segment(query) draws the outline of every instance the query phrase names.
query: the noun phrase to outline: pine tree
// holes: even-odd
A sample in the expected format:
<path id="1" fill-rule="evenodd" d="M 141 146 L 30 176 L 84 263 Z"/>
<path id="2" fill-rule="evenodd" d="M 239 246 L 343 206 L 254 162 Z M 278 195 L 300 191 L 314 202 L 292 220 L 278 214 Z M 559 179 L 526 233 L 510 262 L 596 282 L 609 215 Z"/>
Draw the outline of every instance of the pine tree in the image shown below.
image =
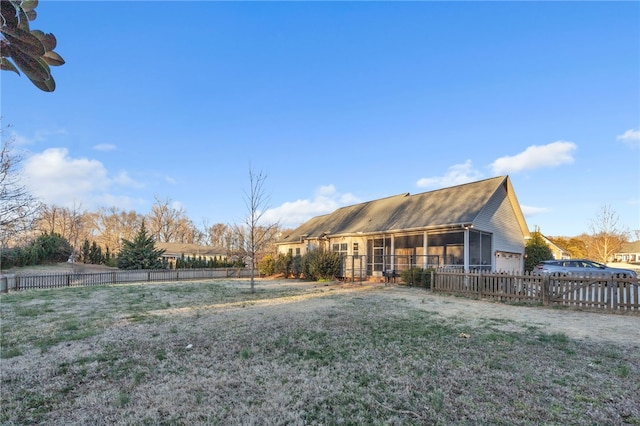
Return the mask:
<path id="1" fill-rule="evenodd" d="M 81 261 L 86 264 L 90 263 L 90 244 L 89 242 L 86 238 L 83 244 L 81 255 Z"/>
<path id="2" fill-rule="evenodd" d="M 527 241 L 525 249 L 525 271 L 529 272 L 532 271 L 536 264 L 541 261 L 553 259 L 553 253 L 545 241 L 541 233 L 540 233 L 538 229 L 531 233 L 531 238 Z"/>
<path id="3" fill-rule="evenodd" d="M 100 248 L 94 240 L 90 248 L 89 259 L 89 260 L 91 264 L 101 264 L 105 261 L 104 260 L 102 252 L 101 247 Z"/>
<path id="4" fill-rule="evenodd" d="M 118 268 L 123 269 L 160 269 L 164 267 L 161 257 L 165 250 L 155 248 L 155 241 L 153 237 L 147 233 L 143 222 L 138 232 L 133 241 L 122 239 L 122 249 L 118 256 Z"/>

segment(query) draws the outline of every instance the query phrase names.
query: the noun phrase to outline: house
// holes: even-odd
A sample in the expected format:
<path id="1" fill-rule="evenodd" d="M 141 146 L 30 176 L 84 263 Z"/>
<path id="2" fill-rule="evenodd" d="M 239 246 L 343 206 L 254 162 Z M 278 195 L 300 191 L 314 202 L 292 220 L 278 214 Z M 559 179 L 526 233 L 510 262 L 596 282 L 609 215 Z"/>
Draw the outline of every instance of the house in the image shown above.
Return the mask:
<path id="1" fill-rule="evenodd" d="M 227 253 L 225 249 L 208 246 L 202 246 L 195 244 L 155 242 L 155 248 L 165 250 L 162 256 L 163 259 L 167 261 L 171 268 L 175 268 L 177 260 L 184 256 L 185 258 L 189 257 L 193 259 L 201 259 L 204 261 L 214 260 L 221 261 L 226 261 L 227 257 Z"/>
<path id="2" fill-rule="evenodd" d="M 466 270 L 479 269 L 498 271 L 522 271 L 524 264 L 525 241 L 529 236 L 529 231 L 509 177 L 503 176 L 413 195 L 407 193 L 340 208 L 330 214 L 314 217 L 283 238 L 278 244 L 278 253 L 302 255 L 311 250 L 320 248 L 338 252 L 343 255 L 344 276 L 381 277 L 387 271 L 401 272 L 412 267 L 454 267 Z"/>
<path id="3" fill-rule="evenodd" d="M 621 247 L 619 252 L 614 253 L 613 257 L 615 262 L 629 263 L 640 263 L 640 240 L 636 241 L 623 243 Z"/>
<path id="4" fill-rule="evenodd" d="M 546 236 L 542 235 L 542 237 L 545 242 L 550 249 L 552 253 L 554 259 L 569 259 L 571 258 L 570 253 L 563 249 L 546 237 Z"/>

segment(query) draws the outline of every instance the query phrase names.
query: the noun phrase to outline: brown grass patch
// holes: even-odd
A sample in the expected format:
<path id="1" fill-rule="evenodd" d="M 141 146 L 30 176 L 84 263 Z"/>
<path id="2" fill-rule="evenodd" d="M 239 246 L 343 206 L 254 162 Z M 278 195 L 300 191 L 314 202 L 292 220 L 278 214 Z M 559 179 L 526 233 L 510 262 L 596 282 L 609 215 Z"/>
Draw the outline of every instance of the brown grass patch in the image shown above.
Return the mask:
<path id="1" fill-rule="evenodd" d="M 576 327 L 571 318 L 577 314 L 591 328 L 596 318 L 607 328 L 618 321 L 637 326 L 639 318 L 557 311 L 541 308 L 519 307 L 432 295 L 421 290 L 370 285 L 298 283 L 293 281 L 259 281 L 256 294 L 249 293 L 247 281 L 209 281 L 194 283 L 152 284 L 32 291 L 2 296 L 1 389 L 0 423 L 9 424 L 423 424 L 640 424 L 640 353 L 637 340 L 573 337 Z M 549 315 L 566 315 L 570 329 L 546 324 Z"/>

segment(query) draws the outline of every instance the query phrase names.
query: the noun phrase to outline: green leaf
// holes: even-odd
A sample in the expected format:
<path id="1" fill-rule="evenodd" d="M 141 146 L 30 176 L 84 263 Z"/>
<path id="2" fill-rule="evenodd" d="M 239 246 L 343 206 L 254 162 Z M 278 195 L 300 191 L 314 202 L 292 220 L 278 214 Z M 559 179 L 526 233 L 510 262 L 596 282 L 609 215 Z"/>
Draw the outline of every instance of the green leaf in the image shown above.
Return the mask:
<path id="1" fill-rule="evenodd" d="M 0 1 L 0 13 L 4 19 L 4 27 L 13 28 L 17 27 L 18 24 L 17 11 L 16 7 L 12 3 L 8 1 Z"/>
<path id="2" fill-rule="evenodd" d="M 18 28 L 24 31 L 28 31 L 30 30 L 29 25 L 29 21 L 28 17 L 26 13 L 22 8 L 18 8 L 17 13 L 18 11 L 18 15 L 19 21 L 17 27 Z"/>
<path id="3" fill-rule="evenodd" d="M 34 10 L 29 11 L 25 12 L 26 15 L 28 20 L 31 21 L 35 20 L 37 17 L 37 12 Z"/>
<path id="4" fill-rule="evenodd" d="M 21 5 L 22 9 L 26 12 L 33 11 L 38 5 L 38 0 L 22 0 Z"/>
<path id="5" fill-rule="evenodd" d="M 32 30 L 30 33 L 40 40 L 44 47 L 46 51 L 52 51 L 56 48 L 57 42 L 56 37 L 52 34 L 46 34 L 40 30 Z"/>
<path id="6" fill-rule="evenodd" d="M 0 60 L 0 70 L 6 70 L 13 71 L 20 75 L 19 71 L 14 64 L 7 59 L 3 57 Z"/>
<path id="7" fill-rule="evenodd" d="M 47 51 L 42 57 L 42 58 L 48 65 L 55 66 L 60 66 L 64 64 L 65 62 L 63 58 L 58 54 L 57 53 L 52 51 Z"/>
<path id="8" fill-rule="evenodd" d="M 41 90 L 47 92 L 51 92 L 55 91 L 55 82 L 52 76 L 48 80 L 42 81 L 37 81 L 31 80 L 34 85 Z"/>
<path id="9" fill-rule="evenodd" d="M 23 30 L 19 28 L 11 29 L 4 28 L 2 32 L 10 45 L 31 56 L 42 56 L 46 51 L 42 42 L 34 35 L 31 32 Z"/>
<path id="10" fill-rule="evenodd" d="M 49 66 L 41 59 L 32 57 L 15 48 L 12 44 L 7 47 L 9 55 L 13 60 L 19 69 L 32 81 L 45 81 L 51 78 Z"/>

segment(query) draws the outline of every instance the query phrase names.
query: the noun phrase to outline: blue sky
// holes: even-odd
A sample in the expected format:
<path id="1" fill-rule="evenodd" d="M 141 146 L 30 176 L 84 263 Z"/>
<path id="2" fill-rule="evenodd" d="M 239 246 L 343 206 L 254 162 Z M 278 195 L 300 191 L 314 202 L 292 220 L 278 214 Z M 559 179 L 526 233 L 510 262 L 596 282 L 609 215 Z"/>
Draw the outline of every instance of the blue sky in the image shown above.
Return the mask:
<path id="1" fill-rule="evenodd" d="M 418 193 L 499 175 L 509 175 L 530 227 L 552 236 L 573 236 L 588 231 L 598 211 L 607 204 L 618 214 L 621 226 L 631 231 L 640 229 L 640 2 L 131 2 L 91 2 L 41 1 L 33 28 L 55 33 L 65 66 L 52 68 L 58 86 L 54 93 L 41 93 L 23 76 L 1 72 L 2 126 L 10 125 L 16 147 L 24 152 L 23 174 L 33 191 L 47 203 L 65 206 L 80 205 L 87 210 L 113 206 L 146 214 L 156 198 L 169 199 L 184 209 L 195 224 L 241 223 L 247 212 L 243 197 L 249 187 L 248 168 L 264 171 L 270 208 L 265 217 L 292 227 L 313 216 L 330 212 L 341 206 L 407 192 Z"/>

